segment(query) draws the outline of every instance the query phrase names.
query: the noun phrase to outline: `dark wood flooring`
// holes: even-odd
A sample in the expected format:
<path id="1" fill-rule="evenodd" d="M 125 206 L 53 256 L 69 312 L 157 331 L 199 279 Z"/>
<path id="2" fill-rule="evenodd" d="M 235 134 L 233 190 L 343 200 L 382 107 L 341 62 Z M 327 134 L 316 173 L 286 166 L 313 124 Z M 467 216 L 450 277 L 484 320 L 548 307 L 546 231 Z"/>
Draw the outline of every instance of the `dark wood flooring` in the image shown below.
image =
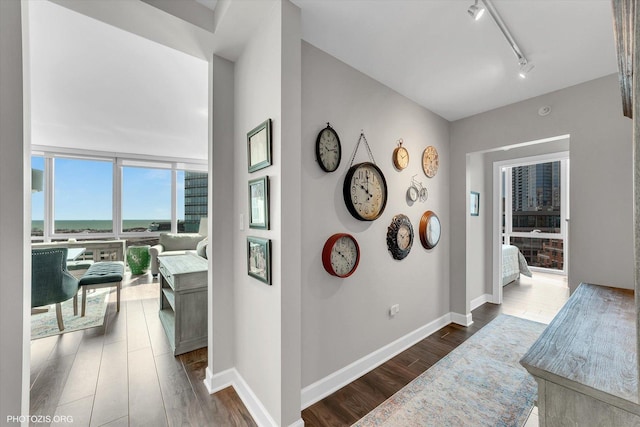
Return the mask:
<path id="1" fill-rule="evenodd" d="M 72 415 L 75 426 L 137 426 L 141 425 L 245 426 L 256 425 L 235 391 L 230 387 L 210 396 L 203 384 L 207 362 L 207 350 L 203 349 L 174 358 L 158 318 L 158 284 L 148 274 L 127 280 L 123 286 L 121 312 L 115 312 L 115 292 L 112 292 L 104 326 L 31 341 L 31 415 Z M 385 363 L 302 412 L 305 426 L 348 426 L 361 418 L 434 364 L 501 313 L 504 308 L 491 304 L 485 304 L 473 311 L 474 324 L 467 328 L 453 324 L 448 325 Z"/>
<path id="2" fill-rule="evenodd" d="M 351 383 L 322 400 L 302 411 L 302 417 L 305 423 L 305 427 L 317 426 L 326 426 L 337 427 L 349 426 L 357 421 L 413 380 L 496 317 L 503 311 L 501 306 L 487 303 L 472 312 L 474 323 L 469 327 L 463 327 L 455 324 L 451 324 L 443 328 Z"/>

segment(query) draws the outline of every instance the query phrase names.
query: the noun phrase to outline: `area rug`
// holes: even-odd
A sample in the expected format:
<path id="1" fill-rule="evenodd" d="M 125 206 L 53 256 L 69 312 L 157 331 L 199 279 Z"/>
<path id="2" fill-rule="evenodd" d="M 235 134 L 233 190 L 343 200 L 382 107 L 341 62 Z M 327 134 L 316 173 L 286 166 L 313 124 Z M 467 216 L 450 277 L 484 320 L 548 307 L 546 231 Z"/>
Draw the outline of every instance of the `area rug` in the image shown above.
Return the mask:
<path id="1" fill-rule="evenodd" d="M 438 362 L 359 421 L 353 426 L 400 426 L 404 427 L 485 426 L 522 426 L 529 416 L 537 394 L 537 383 L 519 363 L 520 359 L 545 328 L 544 324 L 506 315 L 500 315 Z"/>
<path id="2" fill-rule="evenodd" d="M 86 313 L 84 317 L 80 317 L 81 309 L 81 293 L 78 297 L 78 315 L 74 315 L 73 310 L 73 298 L 62 303 L 63 320 L 65 329 L 60 331 L 57 325 L 55 304 L 48 306 L 49 310 L 43 313 L 31 315 L 31 338 L 32 340 L 93 327 L 100 326 L 104 323 L 105 315 L 111 288 L 104 288 L 91 291 L 87 294 L 86 309 Z"/>

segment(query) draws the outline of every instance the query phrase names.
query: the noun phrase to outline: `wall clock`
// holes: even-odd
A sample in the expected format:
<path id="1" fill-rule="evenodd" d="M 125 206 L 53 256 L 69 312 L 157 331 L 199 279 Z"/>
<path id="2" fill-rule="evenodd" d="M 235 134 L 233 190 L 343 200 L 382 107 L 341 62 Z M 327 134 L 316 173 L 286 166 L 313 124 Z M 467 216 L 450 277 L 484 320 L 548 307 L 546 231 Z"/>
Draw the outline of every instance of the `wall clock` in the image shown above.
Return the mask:
<path id="1" fill-rule="evenodd" d="M 394 149 L 392 157 L 394 166 L 399 170 L 403 170 L 408 166 L 409 162 L 409 154 L 407 149 L 402 146 L 403 142 L 401 138 L 398 142 L 398 146 Z"/>
<path id="2" fill-rule="evenodd" d="M 388 228 L 387 237 L 387 242 L 388 248 L 394 259 L 401 260 L 405 258 L 409 253 L 413 244 L 414 236 L 413 228 L 408 217 L 402 214 L 400 214 L 393 217 L 391 224 Z"/>
<path id="3" fill-rule="evenodd" d="M 387 199 L 387 184 L 383 173 L 375 164 L 370 148 L 362 132 L 351 159 L 351 165 L 346 175 L 343 187 L 343 197 L 347 208 L 351 215 L 355 218 L 362 221 L 372 221 L 380 217 L 386 207 Z M 357 152 L 359 145 L 362 140 L 364 140 L 371 162 L 365 162 L 353 165 L 353 161 Z"/>
<path id="4" fill-rule="evenodd" d="M 434 146 L 428 146 L 423 153 L 422 165 L 424 173 L 427 177 L 431 178 L 435 176 L 438 170 L 439 164 L 439 158 L 437 150 Z"/>
<path id="5" fill-rule="evenodd" d="M 363 162 L 350 167 L 345 178 L 343 189 L 344 200 L 348 210 L 353 217 L 362 221 L 372 221 L 380 217 L 386 207 L 387 197 L 387 186 L 385 178 L 381 170 L 374 164 L 370 162 Z"/>
<path id="6" fill-rule="evenodd" d="M 431 211 L 426 211 L 421 218 L 419 226 L 419 234 L 422 245 L 427 249 L 433 249 L 438 244 L 441 234 L 441 225 L 439 219 L 435 213 Z"/>
<path id="7" fill-rule="evenodd" d="M 348 277 L 354 273 L 359 263 L 360 254 L 359 245 L 353 236 L 345 233 L 337 233 L 328 238 L 323 248 L 322 255 L 322 260 L 324 268 L 330 274 L 342 278 Z"/>
<path id="8" fill-rule="evenodd" d="M 338 167 L 341 160 L 341 144 L 338 135 L 327 121 L 327 127 L 320 131 L 316 140 L 316 159 L 321 168 L 326 172 L 334 172 Z"/>

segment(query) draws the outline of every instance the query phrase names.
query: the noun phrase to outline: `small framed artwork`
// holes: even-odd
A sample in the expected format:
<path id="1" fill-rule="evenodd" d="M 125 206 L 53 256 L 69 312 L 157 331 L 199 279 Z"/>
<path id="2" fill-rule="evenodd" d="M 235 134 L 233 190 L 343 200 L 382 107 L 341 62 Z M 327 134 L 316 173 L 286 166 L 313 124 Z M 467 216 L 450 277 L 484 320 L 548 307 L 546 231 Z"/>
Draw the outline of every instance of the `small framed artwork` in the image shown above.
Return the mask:
<path id="1" fill-rule="evenodd" d="M 269 229 L 269 177 L 267 176 L 261 178 L 250 180 L 248 184 L 249 204 L 249 227 L 257 229 Z"/>
<path id="2" fill-rule="evenodd" d="M 268 239 L 253 237 L 247 237 L 247 259 L 248 275 L 269 285 L 271 285 L 271 261 L 270 257 L 271 245 L 271 241 Z"/>
<path id="3" fill-rule="evenodd" d="M 271 119 L 268 119 L 256 127 L 247 134 L 248 169 L 248 172 L 253 172 L 262 169 L 271 165 Z"/>
<path id="4" fill-rule="evenodd" d="M 470 194 L 470 215 L 473 216 L 479 216 L 479 212 L 480 194 L 477 192 L 471 191 Z"/>

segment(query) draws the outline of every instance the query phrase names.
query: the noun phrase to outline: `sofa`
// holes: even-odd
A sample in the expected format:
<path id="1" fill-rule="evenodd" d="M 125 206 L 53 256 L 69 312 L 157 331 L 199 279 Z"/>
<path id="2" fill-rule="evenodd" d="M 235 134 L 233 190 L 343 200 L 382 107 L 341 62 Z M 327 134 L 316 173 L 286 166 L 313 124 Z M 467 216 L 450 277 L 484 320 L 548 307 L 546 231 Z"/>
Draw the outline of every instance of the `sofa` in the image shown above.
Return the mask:
<path id="1" fill-rule="evenodd" d="M 206 252 L 208 240 L 207 237 L 207 225 L 206 218 L 201 219 L 199 233 L 160 233 L 159 238 L 159 243 L 151 247 L 149 250 L 151 257 L 151 272 L 153 276 L 157 276 L 159 269 L 158 257 L 184 254 L 191 252 L 203 257 L 207 257 Z"/>

